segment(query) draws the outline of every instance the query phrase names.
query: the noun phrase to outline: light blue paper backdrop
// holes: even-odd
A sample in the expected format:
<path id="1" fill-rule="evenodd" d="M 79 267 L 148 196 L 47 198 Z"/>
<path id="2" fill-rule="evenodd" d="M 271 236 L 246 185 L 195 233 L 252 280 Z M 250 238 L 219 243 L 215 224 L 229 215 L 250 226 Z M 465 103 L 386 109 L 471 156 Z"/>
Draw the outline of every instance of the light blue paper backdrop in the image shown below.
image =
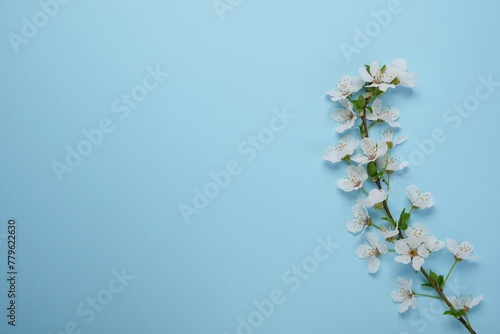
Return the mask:
<path id="1" fill-rule="evenodd" d="M 441 314 L 445 307 L 431 299 L 419 298 L 420 308 L 400 315 L 390 296 L 397 276 L 417 278 L 410 268 L 385 257 L 377 275 L 369 275 L 365 264 L 355 256 L 354 249 L 365 240 L 349 234 L 345 227 L 358 194 L 345 194 L 335 186 L 346 168 L 322 161 L 323 149 L 340 139 L 329 113 L 336 105 L 324 96 L 343 74 L 357 75 L 357 68 L 376 59 L 386 64 L 402 56 L 421 78 L 415 88 L 391 91 L 383 101 L 400 110 L 401 133 L 410 137 L 397 151 L 412 163 L 412 170 L 393 178 L 392 206 L 397 213 L 407 204 L 404 188 L 411 183 L 434 194 L 436 207 L 413 215 L 412 221 L 425 223 L 439 239 L 471 240 L 481 260 L 457 266 L 450 279 L 447 295 L 463 291 L 486 298 L 469 316 L 478 333 L 497 333 L 498 265 L 498 233 L 499 165 L 497 135 L 499 127 L 500 71 L 498 65 L 499 3 L 495 1 L 457 1 L 444 3 L 425 1 L 180 1 L 5 1 L 0 4 L 0 140 L 2 159 L 0 170 L 0 329 L 1 333 L 209 333 L 213 334 L 338 333 L 467 333 L 458 322 Z M 7 325 L 7 219 L 17 219 L 17 269 L 16 328 Z M 430 257 L 428 267 L 445 274 L 454 261 L 446 249 Z"/>

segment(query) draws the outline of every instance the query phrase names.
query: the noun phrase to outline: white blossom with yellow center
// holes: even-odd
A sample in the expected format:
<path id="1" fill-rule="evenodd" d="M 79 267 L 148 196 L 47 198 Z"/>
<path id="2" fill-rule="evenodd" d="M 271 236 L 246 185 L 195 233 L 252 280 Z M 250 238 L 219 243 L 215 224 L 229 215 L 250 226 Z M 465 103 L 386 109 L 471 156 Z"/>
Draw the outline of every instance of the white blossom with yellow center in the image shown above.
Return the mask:
<path id="1" fill-rule="evenodd" d="M 397 282 L 400 288 L 401 289 L 395 290 L 391 293 L 391 296 L 395 302 L 402 303 L 399 307 L 399 312 L 402 313 L 406 311 L 410 306 L 414 309 L 418 308 L 418 303 L 412 289 L 412 282 L 411 278 L 409 282 L 401 277 L 397 277 Z"/>
<path id="2" fill-rule="evenodd" d="M 447 241 L 447 247 L 450 252 L 454 255 L 457 261 L 468 260 L 472 260 L 480 258 L 479 256 L 471 256 L 474 250 L 473 246 L 470 242 L 466 241 L 458 243 L 454 240 L 449 238 L 445 240 Z"/>
<path id="3" fill-rule="evenodd" d="M 356 167 L 351 165 L 346 169 L 346 178 L 338 180 L 338 187 L 344 191 L 349 192 L 355 190 L 361 189 L 365 180 L 367 180 L 368 176 L 366 171 L 364 167 L 360 165 Z"/>
<path id="4" fill-rule="evenodd" d="M 372 207 L 383 202 L 383 201 L 387 199 L 388 193 L 387 193 L 383 190 L 376 189 L 372 189 L 365 200 L 358 199 L 357 202 L 358 204 L 363 206 L 366 207 Z"/>
<path id="5" fill-rule="evenodd" d="M 425 193 L 421 191 L 415 185 L 411 185 L 407 187 L 407 196 L 408 198 L 411 202 L 413 207 L 423 209 L 432 207 L 435 203 L 433 200 L 433 195 L 429 192 Z"/>
<path id="6" fill-rule="evenodd" d="M 429 233 L 422 223 L 415 223 L 413 227 L 408 227 L 405 232 L 407 239 L 405 239 L 410 246 L 415 248 L 423 244 L 428 251 L 431 252 L 439 251 L 445 247 L 445 244 L 442 242 L 437 240 L 437 237 L 433 236 L 429 236 Z"/>
<path id="7" fill-rule="evenodd" d="M 347 224 L 347 228 L 349 232 L 354 233 L 363 232 L 360 234 L 362 234 L 370 223 L 371 222 L 370 217 L 366 208 L 361 205 L 357 204 L 352 207 L 352 213 L 354 217 L 354 219 L 350 220 Z"/>
<path id="8" fill-rule="evenodd" d="M 379 167 L 379 168 L 394 172 L 399 171 L 409 166 L 409 162 L 408 161 L 402 162 L 400 162 L 400 158 L 396 158 L 389 156 L 387 157 L 380 157 L 377 159 L 377 163 Z"/>
<path id="9" fill-rule="evenodd" d="M 398 76 L 398 70 L 392 67 L 387 67 L 382 71 L 381 64 L 377 61 L 373 61 L 370 66 L 369 72 L 365 67 L 359 67 L 359 73 L 364 81 L 371 84 L 365 87 L 378 87 L 380 90 L 385 92 L 389 88 L 395 88 L 395 84 L 389 84 Z"/>
<path id="10" fill-rule="evenodd" d="M 380 264 L 380 260 L 377 258 L 382 254 L 387 254 L 388 250 L 384 242 L 380 242 L 377 236 L 373 233 L 367 232 L 366 234 L 366 238 L 370 245 L 364 244 L 360 245 L 356 248 L 355 252 L 358 257 L 367 260 L 368 264 L 368 269 L 369 273 L 375 273 L 378 271 Z"/>
<path id="11" fill-rule="evenodd" d="M 406 141 L 407 139 L 407 135 L 405 134 L 393 140 L 394 134 L 394 130 L 390 129 L 386 129 L 386 130 L 380 132 L 381 138 L 381 140 L 386 142 L 391 148 Z"/>
<path id="12" fill-rule="evenodd" d="M 379 121 L 386 122 L 389 126 L 394 127 L 401 127 L 400 123 L 396 122 L 396 120 L 399 116 L 399 110 L 396 108 L 392 108 L 388 106 L 383 110 L 382 104 L 382 100 L 378 98 L 373 101 L 372 106 L 372 112 L 367 112 L 366 119 L 373 121 Z"/>
<path id="13" fill-rule="evenodd" d="M 357 118 L 356 114 L 353 110 L 353 104 L 346 99 L 344 99 L 339 101 L 344 107 L 344 109 L 340 108 L 336 108 L 332 110 L 331 115 L 332 119 L 341 124 L 338 126 L 337 131 L 339 134 L 353 127 Z"/>
<path id="14" fill-rule="evenodd" d="M 461 295 L 454 298 L 448 298 L 453 307 L 458 310 L 463 310 L 470 313 L 470 309 L 475 306 L 484 298 L 481 294 L 479 297 L 473 298 L 472 295 Z"/>
<path id="15" fill-rule="evenodd" d="M 399 234 L 399 229 L 398 229 L 391 224 L 386 224 L 388 225 L 383 224 L 379 226 L 381 228 L 377 231 L 387 240 L 392 240 L 392 238 Z M 396 222 L 397 223 L 398 223 L 397 219 Z"/>
<path id="16" fill-rule="evenodd" d="M 358 77 L 351 79 L 350 75 L 346 75 L 341 78 L 336 86 L 338 88 L 335 90 L 329 91 L 328 90 L 326 94 L 330 96 L 332 101 L 338 101 L 342 99 L 345 99 L 353 93 L 357 92 L 362 88 L 364 83 L 362 79 Z"/>
<path id="17" fill-rule="evenodd" d="M 394 242 L 395 247 L 395 251 L 399 254 L 394 259 L 395 261 L 400 263 L 407 264 L 412 263 L 412 267 L 417 271 L 419 271 L 424 262 L 424 259 L 428 257 L 429 253 L 427 249 L 424 244 L 417 245 L 409 240 L 407 239 L 400 240 Z"/>
<path id="18" fill-rule="evenodd" d="M 401 85 L 407 87 L 414 87 L 416 84 L 419 78 L 415 73 L 408 72 L 407 69 L 407 64 L 405 59 L 403 58 L 397 58 L 391 63 L 391 67 L 397 70 L 397 77 L 399 81 L 399 85 Z"/>
<path id="19" fill-rule="evenodd" d="M 345 135 L 340 141 L 340 142 L 333 146 L 330 146 L 325 150 L 325 154 L 322 159 L 335 163 L 340 161 L 347 156 L 352 155 L 359 142 L 360 141 L 356 141 L 352 135 Z"/>
<path id="20" fill-rule="evenodd" d="M 352 157 L 352 160 L 361 164 L 366 164 L 372 161 L 376 161 L 379 157 L 384 156 L 387 152 L 388 148 L 386 142 L 383 141 L 378 144 L 371 138 L 365 138 L 361 140 L 360 148 L 364 154 L 358 154 Z"/>

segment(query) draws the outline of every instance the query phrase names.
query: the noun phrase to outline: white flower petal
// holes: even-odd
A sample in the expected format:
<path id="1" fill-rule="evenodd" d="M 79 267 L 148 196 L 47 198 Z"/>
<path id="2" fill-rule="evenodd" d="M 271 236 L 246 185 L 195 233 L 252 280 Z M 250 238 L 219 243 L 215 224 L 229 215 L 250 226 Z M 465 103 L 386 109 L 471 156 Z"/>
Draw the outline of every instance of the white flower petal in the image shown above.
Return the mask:
<path id="1" fill-rule="evenodd" d="M 357 247 L 355 251 L 356 255 L 360 258 L 368 258 L 372 257 L 373 252 L 373 248 L 368 245 L 364 244 L 362 244 Z"/>
<path id="2" fill-rule="evenodd" d="M 397 58 L 391 63 L 391 67 L 395 68 L 396 69 L 401 72 L 405 72 L 407 67 L 407 63 L 405 59 L 403 58 Z"/>
<path id="3" fill-rule="evenodd" d="M 411 250 L 405 240 L 396 240 L 394 246 L 395 244 L 395 249 L 398 254 L 406 254 Z"/>
<path id="4" fill-rule="evenodd" d="M 380 264 L 380 260 L 376 257 L 372 257 L 368 262 L 368 272 L 372 274 L 377 272 L 379 268 Z"/>
<path id="5" fill-rule="evenodd" d="M 386 244 L 382 242 L 380 242 L 377 246 L 377 248 L 381 254 L 385 254 L 389 252 L 388 251 Z"/>
<path id="6" fill-rule="evenodd" d="M 480 296 L 475 298 L 469 303 L 469 307 L 472 308 L 472 307 L 477 305 L 482 299 L 483 301 L 483 297 L 481 294 Z"/>
<path id="7" fill-rule="evenodd" d="M 394 260 L 397 262 L 404 264 L 409 264 L 411 262 L 411 258 L 410 255 L 397 255 L 399 256 L 395 256 Z"/>
<path id="8" fill-rule="evenodd" d="M 418 306 L 418 302 L 416 298 L 414 297 L 412 297 L 410 301 L 411 301 L 411 305 L 412 309 L 416 309 Z"/>
<path id="9" fill-rule="evenodd" d="M 363 225 L 364 225 L 362 221 L 358 219 L 352 219 L 354 220 L 350 220 L 347 224 L 347 228 L 349 232 L 353 233 L 357 233 L 363 230 Z"/>
<path id="10" fill-rule="evenodd" d="M 400 73 L 398 77 L 400 81 L 400 84 L 406 87 L 410 87 L 410 88 L 415 86 L 419 79 L 419 78 L 415 73 L 411 73 L 407 72 L 405 73 Z"/>
<path id="11" fill-rule="evenodd" d="M 364 83 L 363 79 L 359 78 L 360 77 L 356 77 L 352 79 L 351 93 L 354 93 L 358 91 L 363 87 Z"/>
<path id="12" fill-rule="evenodd" d="M 371 82 L 373 81 L 373 77 L 369 74 L 365 67 L 360 67 L 358 71 L 361 76 L 362 79 L 366 82 Z"/>
<path id="13" fill-rule="evenodd" d="M 368 232 L 366 234 L 366 239 L 370 244 L 373 247 L 377 247 L 377 246 L 379 243 L 378 237 L 375 234 Z"/>
<path id="14" fill-rule="evenodd" d="M 463 308 L 462 304 L 461 303 L 457 298 L 451 297 L 452 298 L 448 298 L 448 299 L 455 309 L 459 310 Z"/>
<path id="15" fill-rule="evenodd" d="M 403 313 L 408 310 L 409 307 L 411 303 L 411 300 L 408 299 L 404 301 L 399 307 L 399 312 L 402 313 Z"/>
<path id="16" fill-rule="evenodd" d="M 412 260 L 412 266 L 415 270 L 419 271 L 424 263 L 424 259 L 422 257 L 418 256 L 414 256 Z"/>
<path id="17" fill-rule="evenodd" d="M 400 287 L 401 288 L 407 291 L 410 291 L 412 288 L 412 280 L 408 281 L 401 277 L 398 277 L 396 281 Z"/>

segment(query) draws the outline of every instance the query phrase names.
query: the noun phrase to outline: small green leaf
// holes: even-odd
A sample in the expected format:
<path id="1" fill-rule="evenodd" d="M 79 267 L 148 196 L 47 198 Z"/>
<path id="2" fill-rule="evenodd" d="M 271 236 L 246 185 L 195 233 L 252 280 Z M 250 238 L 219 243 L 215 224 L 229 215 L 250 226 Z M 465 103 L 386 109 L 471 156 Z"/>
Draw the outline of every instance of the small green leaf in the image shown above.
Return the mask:
<path id="1" fill-rule="evenodd" d="M 404 218 L 405 213 L 405 209 L 404 208 L 402 212 L 401 212 L 399 220 L 400 224 L 405 223 Z"/>
<path id="2" fill-rule="evenodd" d="M 384 73 L 386 66 L 387 65 L 383 65 L 381 69 L 381 73 Z"/>
<path id="3" fill-rule="evenodd" d="M 442 314 L 445 315 L 450 315 L 455 317 L 457 315 L 450 310 L 446 311 Z"/>
<path id="4" fill-rule="evenodd" d="M 441 275 L 437 278 L 439 279 L 439 284 L 437 285 L 441 288 L 443 287 L 444 283 L 444 277 L 445 276 Z"/>
<path id="5" fill-rule="evenodd" d="M 361 108 L 358 108 L 358 101 L 356 100 L 352 100 L 352 103 L 355 108 L 355 109 L 359 110 Z"/>
<path id="6" fill-rule="evenodd" d="M 407 223 L 405 222 L 403 223 L 399 223 L 399 229 L 403 231 L 405 231 L 408 227 Z"/>
<path id="7" fill-rule="evenodd" d="M 428 283 L 422 283 L 421 286 L 426 287 L 432 287 L 432 285 Z"/>
<path id="8" fill-rule="evenodd" d="M 439 279 L 437 274 L 431 270 L 430 273 L 430 277 L 433 282 L 437 284 L 439 284 Z"/>
<path id="9" fill-rule="evenodd" d="M 462 309 L 460 310 L 458 310 L 457 314 L 458 316 L 462 316 L 465 317 L 466 315 L 466 311 Z"/>
<path id="10" fill-rule="evenodd" d="M 373 108 L 370 106 L 366 107 L 366 109 L 367 109 L 371 112 L 373 113 Z"/>
<path id="11" fill-rule="evenodd" d="M 364 65 L 368 73 L 370 73 L 370 66 L 368 65 Z"/>

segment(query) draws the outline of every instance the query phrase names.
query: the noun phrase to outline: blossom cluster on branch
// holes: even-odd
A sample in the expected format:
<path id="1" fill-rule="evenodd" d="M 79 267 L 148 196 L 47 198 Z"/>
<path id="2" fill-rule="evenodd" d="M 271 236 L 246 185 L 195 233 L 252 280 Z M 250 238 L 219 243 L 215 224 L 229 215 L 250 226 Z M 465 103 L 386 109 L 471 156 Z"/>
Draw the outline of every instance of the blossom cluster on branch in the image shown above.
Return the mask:
<path id="1" fill-rule="evenodd" d="M 429 234 L 429 229 L 419 222 L 412 223 L 411 216 L 414 210 L 422 210 L 432 207 L 435 203 L 431 193 L 422 191 L 415 185 L 407 186 L 406 193 L 410 205 L 395 218 L 390 210 L 388 202 L 391 191 L 390 186 L 391 175 L 407 167 L 410 163 L 401 161 L 393 153 L 395 147 L 407 140 L 407 135 L 395 136 L 394 128 L 402 126 L 397 121 L 401 112 L 396 108 L 384 105 L 380 97 L 386 92 L 399 86 L 414 87 L 418 80 L 418 76 L 408 71 L 405 59 L 399 57 L 389 65 L 382 65 L 377 60 L 359 69 L 360 77 L 342 76 L 335 89 L 327 92 L 331 100 L 341 104 L 330 113 L 333 120 L 339 123 L 337 133 L 343 133 L 349 130 L 359 132 L 359 140 L 351 134 L 345 134 L 338 143 L 326 149 L 323 159 L 333 163 L 348 163 L 345 177 L 338 181 L 338 187 L 347 192 L 357 191 L 364 195 L 352 208 L 353 219 L 347 223 L 347 230 L 359 236 L 364 234 L 368 243 L 358 246 L 355 251 L 358 257 L 367 261 L 369 273 L 374 274 L 380 269 L 380 258 L 388 257 L 391 252 L 395 253 L 394 260 L 402 264 L 411 265 L 412 269 L 422 274 L 427 283 L 422 284 L 424 289 L 433 289 L 434 295 L 418 293 L 413 290 L 412 279 L 397 278 L 398 290 L 394 290 L 391 295 L 394 301 L 400 303 L 399 312 L 406 312 L 410 306 L 414 309 L 418 306 L 417 296 L 441 299 L 447 307 L 445 314 L 451 315 L 461 322 L 471 333 L 475 333 L 468 318 L 469 311 L 482 300 L 483 296 L 476 297 L 466 296 L 449 297 L 444 294 L 445 285 L 455 265 L 465 260 L 469 261 L 478 258 L 473 256 L 473 246 L 467 241 L 457 243 L 454 239 L 446 239 L 446 243 Z M 428 274 L 423 265 L 428 257 L 446 247 L 453 256 L 455 261 L 446 277 L 431 270 Z M 370 137 L 370 132 L 375 125 L 382 127 L 378 142 Z M 378 210 L 384 215 L 380 222 L 374 220 L 369 214 Z M 372 189 L 368 189 L 368 184 L 372 184 Z"/>

